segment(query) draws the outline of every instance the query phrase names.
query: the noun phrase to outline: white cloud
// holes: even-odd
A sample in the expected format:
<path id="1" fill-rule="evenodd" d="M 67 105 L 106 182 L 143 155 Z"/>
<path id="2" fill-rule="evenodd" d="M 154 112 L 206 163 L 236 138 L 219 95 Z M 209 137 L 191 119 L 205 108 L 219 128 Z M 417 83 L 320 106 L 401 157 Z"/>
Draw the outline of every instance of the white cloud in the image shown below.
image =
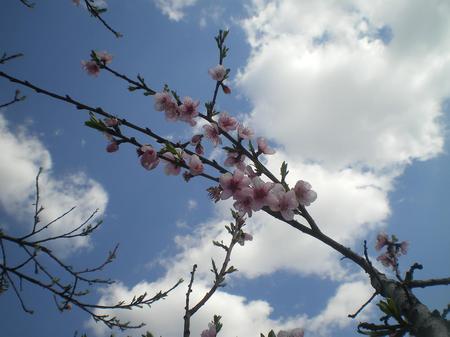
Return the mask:
<path id="1" fill-rule="evenodd" d="M 247 336 L 257 336 L 261 332 L 266 334 L 271 328 L 276 331 L 298 327 L 303 327 L 309 337 L 325 336 L 335 327 L 343 328 L 353 323 L 346 315 L 354 312 L 371 295 L 370 286 L 360 281 L 341 284 L 338 288 L 334 296 L 330 298 L 325 308 L 316 316 L 309 317 L 305 314 L 295 315 L 281 319 L 274 319 L 270 317 L 273 309 L 268 302 L 261 300 L 248 301 L 245 297 L 230 294 L 220 290 L 202 307 L 192 319 L 190 330 L 192 336 L 199 336 L 202 330 L 206 329 L 214 314 L 221 314 L 224 326 L 219 335 L 224 337 Z M 172 292 L 166 299 L 155 303 L 150 309 L 146 308 L 130 311 L 123 311 L 115 314 L 123 321 L 143 322 L 147 325 L 136 333 L 143 333 L 147 330 L 158 336 L 177 336 L 182 334 L 185 296 L 187 284 L 185 283 Z M 153 283 L 141 282 L 130 289 L 122 284 L 117 284 L 110 287 L 103 292 L 100 304 L 111 304 L 147 292 L 151 296 L 160 290 L 169 289 L 177 280 L 173 278 L 166 277 Z M 196 280 L 190 297 L 191 303 L 197 303 L 204 294 L 209 290 L 208 283 L 203 280 Z M 86 325 L 95 331 L 96 336 L 109 336 L 110 332 L 102 323 L 96 323 L 91 320 Z M 370 305 L 359 318 L 364 319 L 370 311 Z"/>
<path id="2" fill-rule="evenodd" d="M 40 166 L 45 169 L 40 178 L 40 202 L 45 209 L 40 215 L 40 225 L 44 225 L 62 214 L 74 206 L 78 207 L 74 211 L 47 229 L 46 234 L 52 236 L 66 232 L 83 223 L 96 208 L 101 209 L 97 217 L 102 215 L 106 207 L 108 197 L 106 192 L 100 184 L 80 172 L 60 178 L 55 178 L 52 172 L 52 163 L 50 154 L 40 140 L 29 133 L 26 127 L 20 127 L 14 133 L 1 113 L 0 116 L 0 161 L 0 185 L 2 186 L 0 194 L 0 207 L 8 214 L 27 226 L 23 230 L 30 231 L 34 212 L 33 206 L 35 195 L 35 178 Z M 61 254 L 65 254 L 76 249 L 90 245 L 88 237 L 79 237 L 64 242 L 53 248 L 61 248 Z"/>
<path id="3" fill-rule="evenodd" d="M 192 6 L 198 1 L 196 0 L 154 0 L 155 5 L 161 10 L 163 14 L 168 16 L 170 20 L 176 21 L 180 21 L 184 16 L 184 8 Z"/>
<path id="4" fill-rule="evenodd" d="M 250 121 L 261 132 L 279 142 L 291 157 L 314 160 L 328 167 L 341 168 L 350 165 L 384 169 L 407 163 L 414 159 L 427 159 L 441 152 L 443 145 L 443 130 L 437 119 L 441 116 L 441 103 L 450 93 L 450 86 L 446 80 L 450 74 L 450 39 L 449 6 L 434 0 L 435 5 L 418 1 L 397 1 L 393 4 L 380 1 L 367 3 L 360 1 L 309 1 L 286 0 L 274 2 L 258 3 L 259 9 L 243 22 L 252 49 L 251 56 L 237 78 L 239 85 L 254 105 Z M 390 27 L 394 38 L 387 46 L 379 37 L 379 28 Z M 266 123 L 276 117 L 277 123 Z"/>
<path id="5" fill-rule="evenodd" d="M 198 204 L 198 202 L 197 201 L 193 199 L 189 199 L 187 205 L 188 210 L 192 210 L 196 208 L 197 208 Z"/>

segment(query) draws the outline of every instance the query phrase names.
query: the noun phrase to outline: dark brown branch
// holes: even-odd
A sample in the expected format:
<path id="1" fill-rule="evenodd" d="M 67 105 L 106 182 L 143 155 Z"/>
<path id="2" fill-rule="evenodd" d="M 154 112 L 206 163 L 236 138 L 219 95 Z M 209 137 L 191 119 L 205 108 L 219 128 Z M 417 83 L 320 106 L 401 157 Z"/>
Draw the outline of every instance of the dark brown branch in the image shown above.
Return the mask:
<path id="1" fill-rule="evenodd" d="M 15 58 L 21 57 L 24 55 L 21 53 L 13 54 L 9 56 L 5 53 L 4 53 L 0 59 L 0 64 L 3 64 L 10 60 L 14 59 Z"/>
<path id="2" fill-rule="evenodd" d="M 376 292 L 374 292 L 372 296 L 353 314 L 348 314 L 348 317 L 351 318 L 356 318 L 359 313 L 375 298 L 378 293 Z"/>
<path id="3" fill-rule="evenodd" d="M 20 96 L 20 92 L 21 91 L 17 90 L 15 92 L 14 98 L 10 101 L 1 105 L 0 104 L 0 109 L 11 105 L 17 102 L 23 101 L 26 97 L 27 96 Z"/>
<path id="4" fill-rule="evenodd" d="M 450 285 L 450 277 L 446 277 L 448 278 L 435 279 L 421 280 L 413 280 L 407 283 L 408 288 L 423 288 L 433 286 L 446 285 Z"/>
<path id="5" fill-rule="evenodd" d="M 191 272 L 191 276 L 186 295 L 185 300 L 185 308 L 183 336 L 185 337 L 189 337 L 190 333 L 190 320 L 191 314 L 189 308 L 189 304 L 190 294 L 192 291 L 192 287 L 194 279 L 195 271 L 196 273 L 197 266 L 195 263 Z"/>
<path id="6" fill-rule="evenodd" d="M 91 4 L 90 4 L 89 0 L 84 0 L 87 9 L 91 15 L 99 20 L 103 25 L 103 26 L 111 32 L 118 38 L 122 37 L 123 35 L 112 28 L 102 17 L 98 8 L 97 8 Z"/>
<path id="7" fill-rule="evenodd" d="M 32 3 L 31 3 L 26 0 L 19 0 L 20 2 L 28 8 L 34 8 L 34 5 L 36 4 Z"/>

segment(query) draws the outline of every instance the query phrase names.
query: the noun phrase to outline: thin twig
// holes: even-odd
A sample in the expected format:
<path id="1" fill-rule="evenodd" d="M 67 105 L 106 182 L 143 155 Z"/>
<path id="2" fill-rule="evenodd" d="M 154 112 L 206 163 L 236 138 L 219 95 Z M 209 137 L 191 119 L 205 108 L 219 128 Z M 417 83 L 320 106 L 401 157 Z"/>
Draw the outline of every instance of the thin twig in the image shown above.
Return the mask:
<path id="1" fill-rule="evenodd" d="M 105 28 L 106 28 L 111 32 L 118 38 L 122 37 L 123 35 L 115 30 L 103 19 L 98 10 L 98 9 L 89 3 L 89 0 L 84 0 L 85 2 L 85 4 L 89 12 L 102 23 Z"/>
<path id="2" fill-rule="evenodd" d="M 195 263 L 191 272 L 191 276 L 190 281 L 188 285 L 188 289 L 186 293 L 185 305 L 184 326 L 184 330 L 183 336 L 185 337 L 189 337 L 190 333 L 190 320 L 191 314 L 189 308 L 189 304 L 190 294 L 192 291 L 192 286 L 194 281 L 194 277 L 197 267 Z"/>
<path id="3" fill-rule="evenodd" d="M 378 293 L 376 290 L 371 297 L 370 297 L 368 301 L 367 301 L 353 314 L 349 314 L 348 317 L 351 318 L 356 318 L 359 313 L 378 295 Z"/>
<path id="4" fill-rule="evenodd" d="M 11 105 L 17 102 L 23 101 L 26 97 L 27 96 L 21 96 L 20 98 L 20 92 L 21 91 L 17 90 L 15 92 L 14 98 L 10 101 L 1 105 L 0 104 L 0 109 Z"/>

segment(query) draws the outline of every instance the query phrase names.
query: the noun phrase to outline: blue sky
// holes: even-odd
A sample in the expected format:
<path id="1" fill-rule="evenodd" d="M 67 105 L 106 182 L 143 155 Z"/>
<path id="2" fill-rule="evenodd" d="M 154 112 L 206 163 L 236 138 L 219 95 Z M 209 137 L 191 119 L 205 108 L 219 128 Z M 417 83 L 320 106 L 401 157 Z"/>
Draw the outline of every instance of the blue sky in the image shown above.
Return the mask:
<path id="1" fill-rule="evenodd" d="M 424 278 L 449 276 L 449 212 L 447 187 L 450 182 L 447 132 L 450 64 L 450 6 L 443 2 L 400 1 L 393 2 L 327 1 L 209 1 L 203 0 L 153 1 L 108 1 L 109 12 L 104 17 L 125 36 L 118 40 L 72 1 L 37 1 L 32 11 L 14 0 L 8 0 L 0 14 L 1 52 L 23 52 L 25 56 L 1 66 L 4 71 L 124 117 L 174 139 L 188 139 L 193 131 L 183 123 L 169 123 L 153 109 L 153 100 L 138 93 L 128 93 L 126 84 L 104 73 L 93 79 L 81 69 L 81 61 L 89 58 L 90 50 L 106 50 L 114 56 L 112 67 L 133 77 L 139 72 L 156 91 L 166 83 L 183 95 L 204 101 L 211 99 L 214 84 L 206 70 L 217 63 L 217 53 L 213 37 L 220 28 L 229 28 L 227 67 L 231 67 L 232 96 L 219 96 L 219 110 L 225 110 L 252 125 L 258 135 L 266 136 L 278 152 L 266 164 L 277 173 L 282 160 L 289 161 L 291 183 L 301 178 L 311 182 L 319 197 L 310 210 L 326 232 L 360 252 L 364 238 L 370 242 L 370 256 L 377 257 L 373 247 L 376 234 L 382 229 L 410 242 L 410 253 L 401 260 L 404 269 L 417 260 L 426 267 L 416 275 Z M 23 89 L 27 99 L 0 112 L 0 184 L 0 223 L 7 230 L 18 234 L 30 228 L 34 176 L 40 164 L 45 166 L 43 203 L 53 215 L 75 204 L 79 206 L 73 218 L 60 226 L 70 226 L 98 207 L 105 223 L 90 241 L 79 241 L 55 248 L 72 264 L 80 266 L 97 262 L 119 241 L 119 258 L 103 272 L 119 284 L 91 295 L 94 302 L 147 290 L 152 292 L 167 288 L 181 277 L 187 280 L 192 263 L 200 264 L 193 297 L 202 295 L 210 283 L 210 257 L 221 254 L 210 242 L 223 236 L 221 229 L 229 220 L 229 203 L 212 204 L 204 191 L 211 184 L 198 178 L 186 184 L 181 177 L 166 177 L 161 168 L 149 172 L 142 169 L 132 148 L 123 145 L 118 153 L 107 154 L 105 137 L 83 126 L 87 114 Z M 255 240 L 236 250 L 233 264 L 240 270 L 193 320 L 192 335 L 199 335 L 215 313 L 224 316 L 224 337 L 254 335 L 273 329 L 304 327 L 307 336 L 356 336 L 355 323 L 346 317 L 371 295 L 364 275 L 324 247 L 260 213 L 247 225 Z M 73 336 L 75 330 L 94 336 L 109 336 L 108 331 L 79 311 L 58 313 L 49 294 L 25 285 L 24 298 L 35 314 L 25 314 L 11 291 L 0 296 L 3 336 Z M 124 318 L 147 322 L 147 329 L 161 336 L 179 335 L 182 328 L 182 312 L 186 283 L 168 299 L 147 311 L 124 312 Z M 449 301 L 445 287 L 417 292 L 430 308 L 442 310 Z M 12 98 L 16 86 L 0 80 L 0 103 Z M 376 320 L 376 308 L 367 308 L 366 318 Z"/>

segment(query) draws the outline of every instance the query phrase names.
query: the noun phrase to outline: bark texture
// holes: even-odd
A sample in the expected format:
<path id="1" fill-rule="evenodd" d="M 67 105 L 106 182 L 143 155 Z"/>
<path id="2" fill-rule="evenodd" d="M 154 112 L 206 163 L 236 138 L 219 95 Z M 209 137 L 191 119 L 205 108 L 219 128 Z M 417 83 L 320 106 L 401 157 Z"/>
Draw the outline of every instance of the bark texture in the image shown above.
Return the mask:
<path id="1" fill-rule="evenodd" d="M 412 324 L 411 331 L 411 335 L 418 337 L 450 337 L 450 322 L 442 318 L 438 311 L 430 312 L 430 310 L 415 297 L 411 290 L 403 286 L 397 282 L 388 278 L 383 274 L 378 274 L 378 277 L 372 277 L 371 281 L 372 285 L 382 296 L 391 298 L 393 300 L 403 316 Z"/>

